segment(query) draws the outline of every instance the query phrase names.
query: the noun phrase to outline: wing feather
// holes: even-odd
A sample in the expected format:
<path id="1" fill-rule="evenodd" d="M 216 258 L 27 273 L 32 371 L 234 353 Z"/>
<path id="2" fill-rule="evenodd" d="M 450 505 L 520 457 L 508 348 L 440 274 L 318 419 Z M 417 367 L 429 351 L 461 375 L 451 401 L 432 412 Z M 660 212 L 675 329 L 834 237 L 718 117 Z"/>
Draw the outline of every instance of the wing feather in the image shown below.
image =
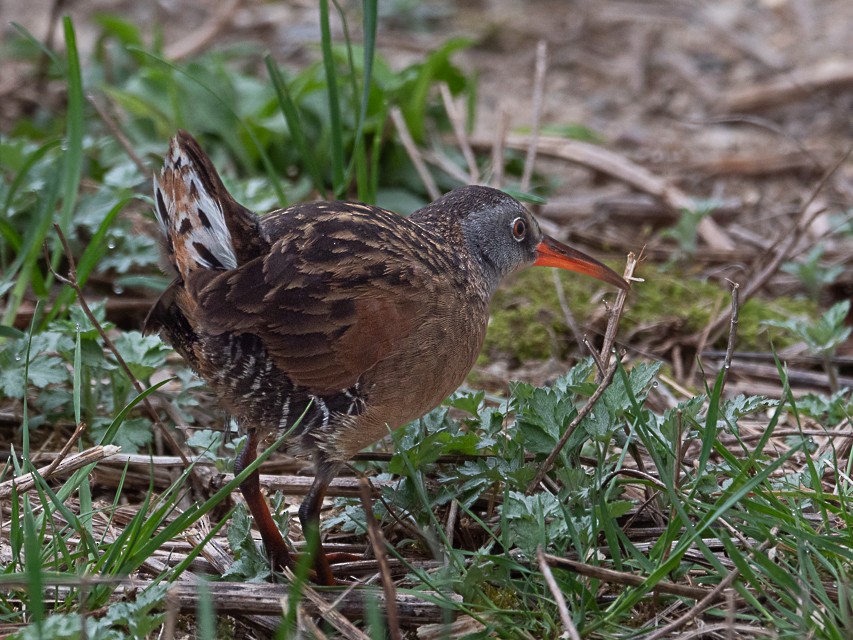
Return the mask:
<path id="1" fill-rule="evenodd" d="M 435 252 L 424 246 L 424 231 L 384 210 L 358 205 L 357 209 L 345 203 L 332 203 L 312 214 L 302 208 L 280 212 L 269 224 L 278 236 L 268 253 L 225 272 L 202 272 L 195 280 L 187 283 L 199 305 L 201 319 L 207 331 L 249 333 L 259 336 L 276 365 L 297 384 L 315 393 L 331 393 L 352 387 L 364 373 L 395 352 L 425 319 L 437 293 Z"/>

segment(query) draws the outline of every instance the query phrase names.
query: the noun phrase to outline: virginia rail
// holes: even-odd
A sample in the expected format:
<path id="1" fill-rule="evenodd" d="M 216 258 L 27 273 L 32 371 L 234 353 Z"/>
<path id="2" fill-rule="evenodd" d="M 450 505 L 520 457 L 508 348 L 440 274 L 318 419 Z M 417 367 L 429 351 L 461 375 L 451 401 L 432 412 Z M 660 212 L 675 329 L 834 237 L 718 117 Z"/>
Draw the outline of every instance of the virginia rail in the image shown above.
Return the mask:
<path id="1" fill-rule="evenodd" d="M 616 273 L 592 258 L 543 235 L 535 219 L 518 201 L 500 191 L 482 186 L 462 186 L 405 218 L 376 207 L 352 202 L 315 202 L 299 204 L 259 217 L 233 200 L 209 159 L 188 133 L 181 131 L 173 138 L 160 176 L 153 181 L 157 215 L 165 240 L 165 251 L 175 278 L 150 311 L 145 329 L 159 332 L 214 390 L 223 408 L 234 417 L 249 439 L 234 463 L 237 474 L 256 458 L 258 448 L 270 435 L 283 434 L 302 418 L 287 441 L 293 452 L 313 456 L 316 478 L 298 512 L 304 531 L 318 526 L 321 505 L 328 486 L 347 460 L 394 429 L 426 414 L 462 383 L 477 357 L 485 335 L 490 299 L 504 276 L 530 265 L 553 266 L 586 274 L 624 289 L 629 285 Z M 273 564 L 280 567 L 292 565 L 292 558 L 261 493 L 257 471 L 240 486 Z M 335 583 L 327 557 L 319 549 L 315 558 L 316 580 L 327 585 Z"/>

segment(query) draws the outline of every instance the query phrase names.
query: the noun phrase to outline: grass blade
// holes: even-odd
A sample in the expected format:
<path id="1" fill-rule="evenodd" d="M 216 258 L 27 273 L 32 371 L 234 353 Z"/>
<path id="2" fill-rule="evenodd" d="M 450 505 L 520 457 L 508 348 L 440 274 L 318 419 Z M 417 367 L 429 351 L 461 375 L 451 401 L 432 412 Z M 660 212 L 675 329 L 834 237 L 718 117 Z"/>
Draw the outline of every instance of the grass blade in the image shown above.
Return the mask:
<path id="1" fill-rule="evenodd" d="M 61 141 L 58 138 L 45 143 L 28 156 L 27 160 L 23 164 L 15 177 L 10 184 L 7 191 L 0 214 L 0 218 L 5 219 L 9 217 L 9 210 L 13 201 L 14 197 L 21 186 L 30 170 L 51 150 L 59 146 Z M 16 249 L 21 248 L 17 245 Z"/>
<path id="2" fill-rule="evenodd" d="M 63 20 L 67 57 L 67 126 L 65 144 L 63 170 L 62 208 L 59 221 L 60 226 L 64 233 L 68 232 L 76 201 L 84 164 L 83 151 L 84 111 L 84 96 L 80 60 L 77 49 L 75 30 L 71 18 L 67 15 Z M 59 259 L 58 254 L 54 260 Z"/>
<path id="3" fill-rule="evenodd" d="M 716 379 L 714 387 L 709 396 L 707 416 L 706 415 L 705 427 L 702 433 L 702 444 L 696 472 L 696 477 L 702 477 L 716 441 L 717 427 L 722 391 L 725 377 L 728 372 L 724 369 L 721 369 Z M 693 493 L 698 489 L 699 485 L 698 483 L 694 486 Z"/>
<path id="4" fill-rule="evenodd" d="M 363 201 L 374 202 L 376 197 L 376 191 L 371 183 L 368 170 L 368 160 L 364 135 L 364 128 L 372 83 L 378 16 L 378 5 L 377 0 L 363 0 L 363 64 L 362 93 L 355 136 L 353 161 L 356 168 L 356 179 L 359 199 Z M 381 139 L 381 135 L 377 133 L 376 137 Z"/>
<path id="5" fill-rule="evenodd" d="M 305 138 L 299 115 L 299 111 L 285 82 L 275 62 L 269 54 L 265 58 L 265 62 L 276 93 L 291 136 L 297 147 L 316 189 L 321 195 L 325 195 L 325 184 L 314 154 L 309 147 Z"/>
<path id="6" fill-rule="evenodd" d="M 28 495 L 24 495 L 23 504 L 25 568 L 28 596 L 28 607 L 32 620 L 37 626 L 39 636 L 41 636 L 41 626 L 45 616 L 45 609 L 43 599 L 43 589 L 40 536 L 38 535 L 33 512 Z"/>
<path id="7" fill-rule="evenodd" d="M 338 81 L 334 56 L 332 48 L 332 41 L 329 14 L 329 0 L 321 0 L 319 6 L 320 10 L 321 44 L 328 96 L 330 124 L 331 130 L 331 152 L 333 192 L 336 197 L 341 196 L 345 190 L 344 165 L 344 156 L 341 119 L 340 102 L 338 92 Z"/>
<path id="8" fill-rule="evenodd" d="M 54 212 L 59 195 L 60 176 L 59 172 L 50 174 L 47 182 L 39 195 L 39 204 L 35 214 L 31 219 L 20 250 L 14 262 L 4 271 L 8 278 L 16 277 L 15 284 L 7 299 L 6 308 L 2 323 L 8 325 L 13 325 L 19 307 L 28 288 L 31 284 L 33 270 L 37 268 L 37 263 L 43 243 L 53 221 Z"/>

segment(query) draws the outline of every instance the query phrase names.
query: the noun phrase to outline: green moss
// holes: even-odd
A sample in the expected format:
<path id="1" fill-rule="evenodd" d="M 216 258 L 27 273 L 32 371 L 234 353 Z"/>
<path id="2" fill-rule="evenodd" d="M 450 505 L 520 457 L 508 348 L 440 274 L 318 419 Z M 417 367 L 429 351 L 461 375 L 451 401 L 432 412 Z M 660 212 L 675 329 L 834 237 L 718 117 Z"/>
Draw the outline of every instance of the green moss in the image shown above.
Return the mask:
<path id="1" fill-rule="evenodd" d="M 694 278 L 689 278 L 651 268 L 642 268 L 639 275 L 646 281 L 635 284 L 631 295 L 628 300 L 623 318 L 623 327 L 631 331 L 645 327 L 665 327 L 668 331 L 683 334 L 697 333 L 707 325 L 712 315 L 720 312 L 728 302 L 730 294 L 713 283 Z"/>
<path id="2" fill-rule="evenodd" d="M 794 317 L 805 317 L 818 318 L 821 313 L 816 302 L 807 298 L 780 297 L 771 299 L 752 299 L 741 307 L 739 315 L 739 326 L 738 333 L 740 350 L 758 350 L 769 351 L 771 336 L 774 348 L 779 349 L 795 344 L 799 340 L 791 334 L 776 328 L 768 328 L 762 324 L 768 320 L 782 320 Z"/>
<path id="3" fill-rule="evenodd" d="M 543 360 L 549 357 L 565 357 L 573 342 L 560 305 L 550 269 L 529 269 L 516 275 L 494 295 L 492 313 L 481 359 L 509 357 L 518 361 Z M 596 281 L 565 272 L 558 272 L 566 297 L 577 322 L 582 323 L 592 311 L 596 303 L 592 296 L 603 287 Z"/>
<path id="4" fill-rule="evenodd" d="M 550 269 L 529 269 L 518 274 L 495 294 L 491 318 L 480 364 L 490 359 L 507 358 L 515 362 L 566 357 L 575 345 L 559 304 Z M 646 280 L 633 286 L 621 323 L 620 334 L 633 335 L 640 343 L 647 340 L 646 332 L 658 332 L 650 342 L 656 343 L 676 335 L 694 335 L 702 331 L 714 316 L 726 310 L 730 304 L 730 291 L 714 282 L 642 265 L 638 275 Z M 818 311 L 813 303 L 803 298 L 780 297 L 772 299 L 751 299 L 741 306 L 738 333 L 738 350 L 770 350 L 770 339 L 763 321 L 794 316 L 816 316 Z M 604 326 L 589 327 L 590 314 L 600 305 L 603 291 L 605 299 L 615 300 L 615 291 L 592 279 L 561 271 L 559 275 L 568 303 L 579 326 L 585 331 L 602 331 Z M 773 342 L 777 348 L 786 346 L 792 338 L 775 333 Z M 720 347 L 724 347 L 727 336 L 723 336 Z"/>

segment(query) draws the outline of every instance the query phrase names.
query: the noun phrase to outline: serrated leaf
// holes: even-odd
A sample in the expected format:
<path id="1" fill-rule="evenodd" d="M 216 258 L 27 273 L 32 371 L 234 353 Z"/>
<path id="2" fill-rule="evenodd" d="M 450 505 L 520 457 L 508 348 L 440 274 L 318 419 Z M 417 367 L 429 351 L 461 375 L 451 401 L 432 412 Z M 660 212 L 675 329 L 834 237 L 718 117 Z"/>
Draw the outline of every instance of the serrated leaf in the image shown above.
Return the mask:
<path id="1" fill-rule="evenodd" d="M 614 418 L 605 402 L 599 401 L 590 413 L 585 417 L 581 423 L 582 427 L 591 438 L 598 440 L 605 440 L 609 439 L 614 429 L 620 428 L 620 424 Z"/>
<path id="2" fill-rule="evenodd" d="M 779 401 L 762 396 L 746 396 L 742 393 L 732 398 L 723 402 L 722 409 L 726 422 L 733 427 L 737 427 L 738 419 L 744 416 L 752 414 L 769 408 L 778 406 Z"/>
<path id="3" fill-rule="evenodd" d="M 567 422 L 575 413 L 574 405 L 568 397 L 548 388 L 536 388 L 519 415 L 519 422 L 540 426 L 544 431 L 555 438 L 559 438 Z"/>
<path id="4" fill-rule="evenodd" d="M 479 391 L 471 393 L 460 393 L 455 395 L 448 399 L 447 404 L 452 407 L 466 412 L 474 416 L 478 416 L 485 396 L 485 392 Z"/>
<path id="5" fill-rule="evenodd" d="M 677 421 L 680 414 L 681 423 L 682 439 L 686 433 L 696 429 L 699 425 L 699 419 L 705 406 L 706 396 L 700 395 L 681 402 L 675 407 L 668 409 L 664 412 L 661 424 L 661 431 L 671 443 L 675 440 L 677 428 Z"/>
<path id="6" fill-rule="evenodd" d="M 137 453 L 151 443 L 153 435 L 151 421 L 146 418 L 132 418 L 124 421 L 117 431 L 112 444 L 120 446 L 122 451 L 126 453 Z"/>
<path id="7" fill-rule="evenodd" d="M 191 436 L 187 439 L 186 444 L 199 452 L 202 457 L 214 460 L 217 458 L 217 453 L 221 447 L 224 435 L 222 431 L 217 431 L 209 429 L 201 429 L 193 432 Z"/>
<path id="8" fill-rule="evenodd" d="M 244 504 L 240 504 L 234 511 L 228 525 L 227 537 L 230 547 L 236 558 L 235 562 L 231 564 L 222 577 L 227 580 L 257 582 L 266 580 L 270 576 L 269 562 L 260 551 L 251 536 L 252 524 Z"/>
<path id="9" fill-rule="evenodd" d="M 58 356 L 49 356 L 39 352 L 37 344 L 44 346 L 46 340 L 35 340 L 41 336 L 35 336 L 32 341 L 34 345 L 31 349 L 27 383 L 24 380 L 26 363 L 24 355 L 26 347 L 23 341 L 8 341 L 0 351 L 0 392 L 7 397 L 14 398 L 23 398 L 27 385 L 32 385 L 38 389 L 42 389 L 52 384 L 59 384 L 69 381 L 69 373 L 68 368 Z"/>
<path id="10" fill-rule="evenodd" d="M 554 388 L 563 392 L 586 393 L 587 389 L 591 394 L 595 389 L 590 390 L 590 385 L 594 385 L 590 379 L 593 373 L 595 365 L 594 360 L 590 357 L 579 362 L 568 371 L 557 379 L 554 384 Z"/>
<path id="11" fill-rule="evenodd" d="M 659 371 L 662 363 L 658 362 L 643 362 L 635 365 L 628 373 L 628 380 L 630 389 L 633 396 L 640 403 L 644 402 Z M 616 376 L 611 384 L 605 392 L 603 398 L 613 417 L 620 417 L 632 407 L 632 402 L 625 389 L 624 382 L 620 376 Z"/>
<path id="12" fill-rule="evenodd" d="M 618 500 L 606 503 L 608 516 L 614 519 L 621 517 L 629 513 L 634 507 L 634 503 L 628 500 Z"/>
<path id="13" fill-rule="evenodd" d="M 143 336 L 139 331 L 128 331 L 121 334 L 114 340 L 114 344 L 130 369 L 137 378 L 145 380 L 156 370 L 164 365 L 166 357 L 170 352 L 169 348 L 162 342 L 158 336 Z"/>

